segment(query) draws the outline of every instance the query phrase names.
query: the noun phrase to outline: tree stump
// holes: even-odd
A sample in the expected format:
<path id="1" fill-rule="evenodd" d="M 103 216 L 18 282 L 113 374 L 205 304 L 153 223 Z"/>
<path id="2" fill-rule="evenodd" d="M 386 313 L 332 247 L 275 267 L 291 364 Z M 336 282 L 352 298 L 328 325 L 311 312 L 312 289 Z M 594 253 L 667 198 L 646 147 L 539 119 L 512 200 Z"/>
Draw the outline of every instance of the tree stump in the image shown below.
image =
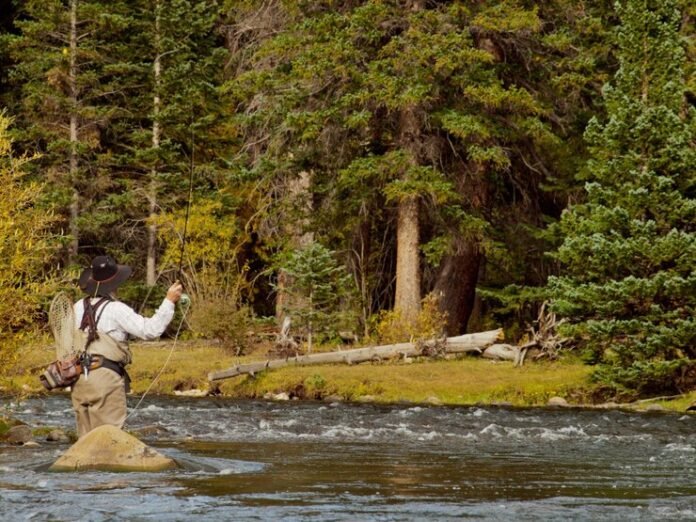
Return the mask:
<path id="1" fill-rule="evenodd" d="M 283 321 L 279 333 L 273 346 L 269 351 L 267 355 L 279 358 L 288 358 L 300 355 L 300 346 L 290 334 L 291 320 L 291 316 L 286 316 Z"/>

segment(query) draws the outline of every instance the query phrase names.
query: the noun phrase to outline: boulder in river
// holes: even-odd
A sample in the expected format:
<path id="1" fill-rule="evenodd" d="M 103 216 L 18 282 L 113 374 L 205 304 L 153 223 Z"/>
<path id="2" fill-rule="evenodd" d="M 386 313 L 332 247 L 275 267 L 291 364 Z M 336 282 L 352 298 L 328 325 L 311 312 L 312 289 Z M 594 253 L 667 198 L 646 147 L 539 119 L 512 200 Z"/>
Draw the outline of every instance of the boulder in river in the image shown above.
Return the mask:
<path id="1" fill-rule="evenodd" d="M 143 443 L 133 436 L 114 426 L 104 425 L 94 429 L 82 437 L 57 460 L 50 466 L 49 471 L 72 471 L 91 470 L 114 471 L 160 471 L 179 468 L 174 460 L 163 455 Z"/>
<path id="2" fill-rule="evenodd" d="M 17 425 L 9 429 L 5 435 L 5 441 L 11 444 L 24 444 L 28 442 L 33 440 L 32 430 L 29 426 L 25 425 Z"/>

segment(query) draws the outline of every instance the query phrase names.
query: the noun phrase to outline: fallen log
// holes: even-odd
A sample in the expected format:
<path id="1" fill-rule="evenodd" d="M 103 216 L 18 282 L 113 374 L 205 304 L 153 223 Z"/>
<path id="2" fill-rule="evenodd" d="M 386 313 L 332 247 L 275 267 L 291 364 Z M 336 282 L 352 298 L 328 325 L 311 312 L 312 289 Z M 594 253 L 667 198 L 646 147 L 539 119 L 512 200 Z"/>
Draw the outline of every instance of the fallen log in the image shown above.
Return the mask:
<path id="1" fill-rule="evenodd" d="M 237 365 L 228 369 L 209 373 L 208 377 L 209 381 L 222 380 L 244 374 L 254 374 L 260 371 L 288 366 L 298 366 L 337 363 L 344 363 L 351 364 L 369 361 L 376 361 L 392 358 L 396 356 L 409 357 L 430 354 L 433 350 L 448 353 L 481 352 L 487 347 L 503 337 L 502 329 L 481 332 L 446 338 L 441 342 L 435 340 L 422 343 L 403 343 L 388 345 L 367 347 L 334 352 L 318 353 Z"/>
<path id="2" fill-rule="evenodd" d="M 507 344 L 492 344 L 485 349 L 482 354 L 482 357 L 497 360 L 507 360 L 515 362 L 517 366 L 520 356 L 520 348 Z"/>

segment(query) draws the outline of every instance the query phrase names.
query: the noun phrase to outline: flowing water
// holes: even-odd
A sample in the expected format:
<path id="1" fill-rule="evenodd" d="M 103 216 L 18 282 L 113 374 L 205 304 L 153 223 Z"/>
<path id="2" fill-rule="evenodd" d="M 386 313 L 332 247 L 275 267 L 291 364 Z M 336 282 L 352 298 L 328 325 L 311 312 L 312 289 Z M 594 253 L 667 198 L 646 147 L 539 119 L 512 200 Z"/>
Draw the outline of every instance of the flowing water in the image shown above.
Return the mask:
<path id="1" fill-rule="evenodd" d="M 149 396 L 127 426 L 144 441 L 183 464 L 181 470 L 157 473 L 50 473 L 45 470 L 69 445 L 41 441 L 39 448 L 0 446 L 0 520 L 168 520 L 386 521 L 401 520 L 696 520 L 696 416 L 664 413 L 641 414 L 616 411 L 462 407 L 382 406 L 288 402 L 278 403 L 216 399 L 158 398 Z M 43 399 L 32 399 L 13 407 L 14 416 L 34 426 L 74 427 L 67 396 L 56 395 Z"/>

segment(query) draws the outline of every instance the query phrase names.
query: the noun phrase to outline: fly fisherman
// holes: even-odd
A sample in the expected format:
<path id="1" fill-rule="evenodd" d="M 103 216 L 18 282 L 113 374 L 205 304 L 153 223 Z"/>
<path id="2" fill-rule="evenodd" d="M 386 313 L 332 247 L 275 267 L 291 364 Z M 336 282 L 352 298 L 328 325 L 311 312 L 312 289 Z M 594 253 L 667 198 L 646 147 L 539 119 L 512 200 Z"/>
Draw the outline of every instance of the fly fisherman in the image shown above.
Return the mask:
<path id="1" fill-rule="evenodd" d="M 131 362 L 131 354 L 127 343 L 129 335 L 140 339 L 151 340 L 160 336 L 173 318 L 176 304 L 182 295 L 182 285 L 176 282 L 170 286 L 162 303 L 152 317 L 146 319 L 124 303 L 116 300 L 116 290 L 131 274 L 131 267 L 120 265 L 110 256 L 96 256 L 89 267 L 83 271 L 79 280 L 79 287 L 88 295 L 74 304 L 76 326 L 88 334 L 86 370 L 72 388 L 72 404 L 76 415 L 78 438 L 99 426 L 108 424 L 122 428 L 127 415 L 126 396 L 129 378 L 124 368 Z"/>

